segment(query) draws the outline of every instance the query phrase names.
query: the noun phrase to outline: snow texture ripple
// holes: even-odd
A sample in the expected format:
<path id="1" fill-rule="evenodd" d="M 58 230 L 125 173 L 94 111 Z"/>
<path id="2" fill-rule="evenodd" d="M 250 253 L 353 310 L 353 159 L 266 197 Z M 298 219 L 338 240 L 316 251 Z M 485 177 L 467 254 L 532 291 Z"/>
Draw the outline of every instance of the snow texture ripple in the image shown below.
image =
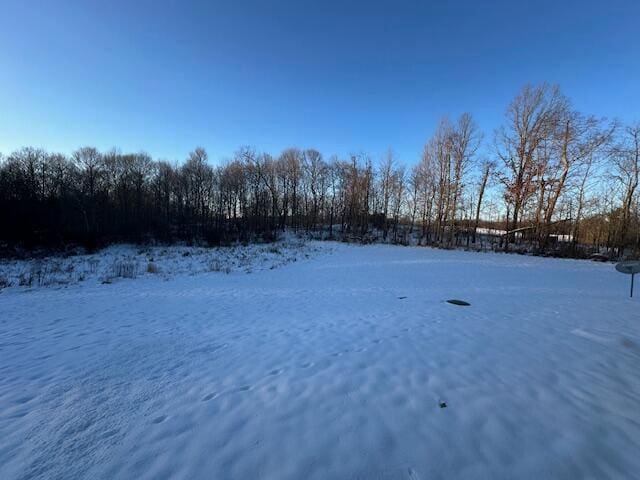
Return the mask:
<path id="1" fill-rule="evenodd" d="M 0 478 L 5 479 L 411 479 L 613 479 L 640 476 L 640 303 L 627 297 L 627 279 L 606 264 L 505 255 L 384 246 L 315 245 L 316 254 L 272 268 L 166 276 L 148 275 L 107 284 L 84 282 L 61 288 L 4 289 L 0 295 Z M 445 303 L 448 298 L 464 298 L 472 306 L 463 308 Z"/>

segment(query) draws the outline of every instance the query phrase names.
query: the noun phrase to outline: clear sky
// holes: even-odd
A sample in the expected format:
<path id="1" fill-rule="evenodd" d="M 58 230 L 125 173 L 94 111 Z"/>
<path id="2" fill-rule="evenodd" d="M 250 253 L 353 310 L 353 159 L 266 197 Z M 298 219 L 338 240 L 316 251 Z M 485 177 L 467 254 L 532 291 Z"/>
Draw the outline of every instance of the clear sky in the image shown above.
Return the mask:
<path id="1" fill-rule="evenodd" d="M 581 111 L 630 121 L 640 120 L 640 1 L 491 0 L 427 1 L 298 1 L 0 0 L 0 152 L 7 153 L 25 144 L 67 153 L 84 144 L 105 150 L 115 145 L 126 151 L 145 150 L 155 157 L 181 161 L 194 146 L 204 145 L 214 162 L 229 158 L 241 144 L 276 154 L 288 146 L 315 147 L 327 155 L 364 151 L 376 158 L 391 147 L 403 162 L 413 163 L 441 115 L 471 111 L 489 140 L 502 119 L 506 105 L 524 83 L 546 81 L 559 84 Z"/>

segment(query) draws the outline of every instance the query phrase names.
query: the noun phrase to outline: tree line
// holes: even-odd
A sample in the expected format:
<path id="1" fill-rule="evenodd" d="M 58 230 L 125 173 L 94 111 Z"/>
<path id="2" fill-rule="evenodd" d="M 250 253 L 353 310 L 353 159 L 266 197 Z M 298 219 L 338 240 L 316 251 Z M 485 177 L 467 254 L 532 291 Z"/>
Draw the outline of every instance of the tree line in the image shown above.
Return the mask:
<path id="1" fill-rule="evenodd" d="M 92 247 L 119 241 L 194 241 L 218 244 L 234 241 L 269 240 L 288 228 L 322 237 L 361 241 L 381 241 L 450 247 L 490 244 L 495 248 L 581 256 L 598 251 L 613 258 L 637 254 L 640 248 L 638 181 L 640 176 L 640 124 L 624 125 L 580 113 L 558 87 L 543 84 L 525 86 L 507 107 L 504 122 L 492 135 L 483 135 L 469 112 L 454 120 L 442 119 L 425 145 L 420 159 L 411 167 L 399 162 L 391 150 L 376 161 L 366 154 L 326 158 L 316 149 L 289 148 L 276 157 L 246 146 L 237 151 L 233 159 L 218 167 L 209 163 L 206 150 L 196 147 L 181 165 L 153 159 L 146 153 L 101 152 L 92 147 L 82 147 L 69 156 L 27 146 L 0 158 L 0 241 L 6 246 L 62 246 L 74 243 Z"/>

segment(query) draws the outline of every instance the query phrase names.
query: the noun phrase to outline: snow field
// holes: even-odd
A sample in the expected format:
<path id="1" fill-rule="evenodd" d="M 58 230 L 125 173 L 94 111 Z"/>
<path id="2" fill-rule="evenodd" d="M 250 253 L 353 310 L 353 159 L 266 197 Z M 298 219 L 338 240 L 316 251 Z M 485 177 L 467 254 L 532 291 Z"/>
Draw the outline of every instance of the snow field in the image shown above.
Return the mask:
<path id="1" fill-rule="evenodd" d="M 146 275 L 105 285 L 96 280 L 60 288 L 4 289 L 0 300 L 0 478 L 281 479 L 632 478 L 640 471 L 640 376 L 640 315 L 637 299 L 627 299 L 628 280 L 609 264 L 416 248 L 311 243 L 314 254 L 271 270 L 269 261 L 251 274 L 213 272 L 191 275 L 177 267 L 173 276 Z M 468 300 L 470 308 L 446 304 L 451 297 Z"/>

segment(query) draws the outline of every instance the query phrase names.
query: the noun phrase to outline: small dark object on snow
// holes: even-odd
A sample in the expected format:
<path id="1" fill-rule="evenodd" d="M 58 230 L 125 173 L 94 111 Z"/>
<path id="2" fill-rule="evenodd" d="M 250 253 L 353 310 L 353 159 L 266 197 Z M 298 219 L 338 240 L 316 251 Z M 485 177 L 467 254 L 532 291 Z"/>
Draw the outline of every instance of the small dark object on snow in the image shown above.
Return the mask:
<path id="1" fill-rule="evenodd" d="M 450 299 L 446 301 L 448 303 L 460 306 L 470 306 L 470 303 L 467 302 L 462 300 L 456 299 Z"/>
<path id="2" fill-rule="evenodd" d="M 408 297 L 404 296 L 401 296 L 397 298 L 401 300 L 403 299 L 405 299 Z"/>
<path id="3" fill-rule="evenodd" d="M 440 408 L 446 408 L 447 406 L 446 402 L 442 401 L 439 401 L 439 404 Z"/>

